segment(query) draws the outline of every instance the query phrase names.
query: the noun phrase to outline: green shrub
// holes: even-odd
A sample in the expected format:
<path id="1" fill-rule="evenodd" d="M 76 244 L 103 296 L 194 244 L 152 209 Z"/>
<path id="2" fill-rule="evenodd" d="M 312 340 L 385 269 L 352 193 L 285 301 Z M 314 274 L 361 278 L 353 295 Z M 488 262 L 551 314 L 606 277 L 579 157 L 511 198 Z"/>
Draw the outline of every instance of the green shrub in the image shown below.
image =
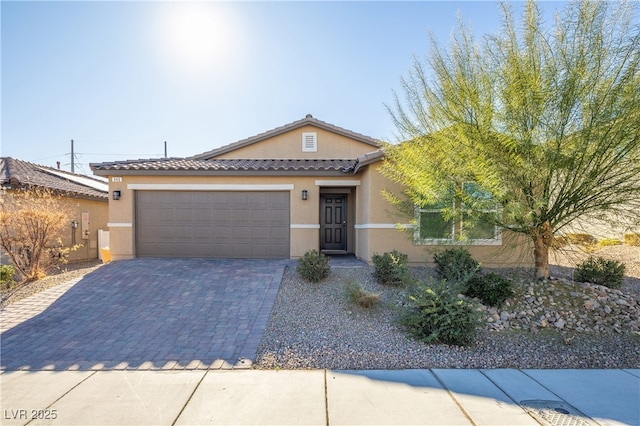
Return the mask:
<path id="1" fill-rule="evenodd" d="M 408 312 L 402 317 L 402 322 L 416 338 L 427 343 L 439 342 L 458 346 L 470 345 L 475 339 L 480 321 L 479 314 L 474 304 L 458 295 L 457 286 L 452 286 L 448 283 L 432 281 L 430 286 L 422 283 L 416 289 L 408 298 Z"/>
<path id="2" fill-rule="evenodd" d="M 602 285 L 611 288 L 618 288 L 622 286 L 625 270 L 626 268 L 624 264 L 618 261 L 605 259 L 601 257 L 590 257 L 577 266 L 574 273 L 574 280 L 580 282 L 587 282 Z"/>
<path id="3" fill-rule="evenodd" d="M 486 274 L 477 274 L 469 280 L 465 294 L 470 297 L 476 297 L 481 300 L 483 304 L 497 307 L 501 307 L 507 299 L 514 296 L 513 285 L 512 281 L 497 274 L 491 272 Z"/>
<path id="4" fill-rule="evenodd" d="M 316 250 L 310 250 L 305 253 L 303 257 L 298 260 L 297 271 L 302 277 L 304 279 L 310 282 L 319 282 L 328 276 L 330 271 L 329 258 Z"/>
<path id="5" fill-rule="evenodd" d="M 436 265 L 435 271 L 441 279 L 445 280 L 451 283 L 465 283 L 479 271 L 479 263 L 472 258 L 468 250 L 461 248 L 451 248 L 434 254 L 434 261 Z"/>
<path id="6" fill-rule="evenodd" d="M 382 255 L 376 254 L 373 255 L 372 260 L 374 267 L 373 275 L 381 284 L 396 286 L 400 286 L 406 283 L 410 276 L 407 264 L 408 260 L 408 256 L 395 250 L 391 252 L 387 252 Z"/>
<path id="7" fill-rule="evenodd" d="M 351 302 L 361 307 L 366 309 L 371 308 L 375 306 L 379 303 L 380 299 L 379 294 L 374 293 L 363 289 L 361 285 L 356 281 L 350 281 L 347 285 L 346 290 L 347 296 Z"/>
<path id="8" fill-rule="evenodd" d="M 5 289 L 11 288 L 14 284 L 15 268 L 11 265 L 0 265 L 0 288 Z"/>
<path id="9" fill-rule="evenodd" d="M 632 246 L 640 246 L 640 236 L 639 232 L 634 234 L 625 234 L 624 237 L 624 244 Z"/>

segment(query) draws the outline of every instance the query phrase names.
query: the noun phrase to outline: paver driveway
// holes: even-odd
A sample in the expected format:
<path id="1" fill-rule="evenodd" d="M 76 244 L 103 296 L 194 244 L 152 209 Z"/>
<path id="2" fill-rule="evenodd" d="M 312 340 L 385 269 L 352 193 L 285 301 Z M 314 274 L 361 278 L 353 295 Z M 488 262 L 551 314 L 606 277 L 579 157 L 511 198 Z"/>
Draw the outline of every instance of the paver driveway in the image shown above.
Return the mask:
<path id="1" fill-rule="evenodd" d="M 77 369 L 219 368 L 236 364 L 244 359 L 252 359 L 266 327 L 287 261 L 260 260 L 154 259 L 136 259 L 108 264 L 87 275 L 42 313 L 4 332 L 1 336 L 1 367 L 6 370 Z"/>

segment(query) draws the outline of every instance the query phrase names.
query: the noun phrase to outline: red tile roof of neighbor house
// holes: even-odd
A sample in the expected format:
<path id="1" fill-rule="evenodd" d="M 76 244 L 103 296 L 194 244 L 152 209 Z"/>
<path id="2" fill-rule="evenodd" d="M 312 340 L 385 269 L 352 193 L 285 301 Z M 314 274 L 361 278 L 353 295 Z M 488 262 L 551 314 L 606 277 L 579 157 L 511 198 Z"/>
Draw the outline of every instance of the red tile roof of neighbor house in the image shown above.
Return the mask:
<path id="1" fill-rule="evenodd" d="M 95 199 L 108 199 L 108 184 L 101 180 L 91 177 L 77 174 L 54 168 L 43 166 L 9 157 L 0 157 L 0 184 L 4 187 L 10 187 L 14 188 L 26 186 L 33 186 L 50 189 L 68 196 Z"/>

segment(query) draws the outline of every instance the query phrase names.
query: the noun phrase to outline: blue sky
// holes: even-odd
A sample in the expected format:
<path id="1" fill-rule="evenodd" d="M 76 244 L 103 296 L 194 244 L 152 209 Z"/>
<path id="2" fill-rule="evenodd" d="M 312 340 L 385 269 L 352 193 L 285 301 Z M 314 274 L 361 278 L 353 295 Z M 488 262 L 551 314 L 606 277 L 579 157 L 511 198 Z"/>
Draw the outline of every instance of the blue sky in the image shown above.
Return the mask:
<path id="1" fill-rule="evenodd" d="M 2 155 L 52 166 L 59 160 L 65 169 L 70 170 L 70 139 L 75 140 L 76 172 L 90 173 L 89 163 L 162 156 L 166 140 L 169 156 L 191 156 L 303 118 L 308 113 L 319 119 L 378 139 L 393 140 L 394 127 L 384 105 L 393 102 L 393 94 L 411 66 L 413 55 L 422 56 L 428 52 L 428 35 L 431 31 L 442 43 L 447 43 L 459 12 L 479 36 L 499 29 L 500 13 L 496 2 L 160 2 L 57 2 L 1 1 Z M 563 3 L 542 3 L 548 13 Z"/>

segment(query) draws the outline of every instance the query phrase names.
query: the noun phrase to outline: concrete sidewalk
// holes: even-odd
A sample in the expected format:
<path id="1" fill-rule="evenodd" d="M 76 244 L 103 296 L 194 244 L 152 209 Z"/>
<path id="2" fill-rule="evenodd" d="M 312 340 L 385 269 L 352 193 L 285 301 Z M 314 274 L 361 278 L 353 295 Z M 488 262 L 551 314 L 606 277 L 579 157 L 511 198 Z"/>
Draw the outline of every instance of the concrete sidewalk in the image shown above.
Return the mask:
<path id="1" fill-rule="evenodd" d="M 640 370 L 433 370 L 373 370 L 369 371 L 285 370 L 79 371 L 11 371 L 0 374 L 1 401 L 0 405 L 1 423 L 8 425 L 40 424 L 89 425 L 105 424 L 114 425 L 199 425 L 203 424 L 382 425 L 524 425 L 528 424 L 575 425 L 640 424 Z"/>

